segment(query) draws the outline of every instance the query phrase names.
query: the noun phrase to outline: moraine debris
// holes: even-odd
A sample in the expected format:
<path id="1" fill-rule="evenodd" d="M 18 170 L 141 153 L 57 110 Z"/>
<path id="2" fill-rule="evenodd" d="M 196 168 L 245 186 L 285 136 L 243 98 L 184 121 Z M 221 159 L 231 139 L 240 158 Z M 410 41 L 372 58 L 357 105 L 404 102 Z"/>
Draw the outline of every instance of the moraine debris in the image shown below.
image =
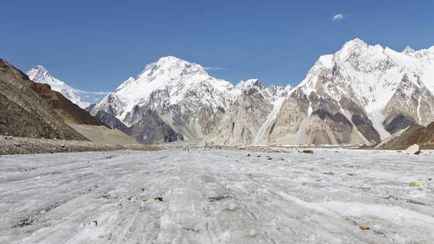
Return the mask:
<path id="1" fill-rule="evenodd" d="M 163 201 L 163 197 L 155 197 L 154 200 L 157 201 L 162 202 Z"/>
<path id="2" fill-rule="evenodd" d="M 210 197 L 208 198 L 209 202 L 214 202 L 224 200 L 229 198 L 233 198 L 231 196 L 227 195 L 224 195 L 220 196 Z"/>
<path id="3" fill-rule="evenodd" d="M 370 229 L 371 228 L 367 225 L 360 225 L 359 228 L 364 231 L 366 231 Z"/>
<path id="4" fill-rule="evenodd" d="M 421 152 L 420 146 L 417 144 L 413 144 L 412 146 L 408 147 L 405 151 L 407 154 L 412 155 L 419 155 Z"/>
<path id="5" fill-rule="evenodd" d="M 424 183 L 422 181 L 418 180 L 419 181 L 413 181 L 409 183 L 409 187 L 419 188 L 424 186 Z"/>

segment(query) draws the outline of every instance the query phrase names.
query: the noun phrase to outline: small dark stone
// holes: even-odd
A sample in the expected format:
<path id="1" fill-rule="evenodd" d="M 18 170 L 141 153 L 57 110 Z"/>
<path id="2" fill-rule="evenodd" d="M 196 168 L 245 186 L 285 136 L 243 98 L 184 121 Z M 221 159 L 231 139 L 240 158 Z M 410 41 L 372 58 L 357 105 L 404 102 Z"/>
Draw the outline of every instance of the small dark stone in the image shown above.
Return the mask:
<path id="1" fill-rule="evenodd" d="M 219 201 L 230 198 L 232 197 L 228 195 L 222 195 L 224 196 L 220 196 L 210 197 L 207 199 L 211 202 L 213 202 Z"/>
<path id="2" fill-rule="evenodd" d="M 309 154 L 313 154 L 314 153 L 313 150 L 309 149 L 304 149 L 298 152 Z"/>
<path id="3" fill-rule="evenodd" d="M 154 200 L 157 201 L 162 202 L 163 201 L 163 197 L 155 197 Z"/>

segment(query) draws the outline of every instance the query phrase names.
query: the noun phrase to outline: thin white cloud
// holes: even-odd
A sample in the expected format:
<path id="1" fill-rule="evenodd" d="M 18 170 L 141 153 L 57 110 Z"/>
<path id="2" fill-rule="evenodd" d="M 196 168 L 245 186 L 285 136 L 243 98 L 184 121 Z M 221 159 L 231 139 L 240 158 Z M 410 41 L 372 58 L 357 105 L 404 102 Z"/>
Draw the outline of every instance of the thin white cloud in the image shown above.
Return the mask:
<path id="1" fill-rule="evenodd" d="M 347 15 L 345 15 L 341 13 L 339 13 L 337 14 L 332 17 L 332 21 L 335 22 L 341 21 L 345 18 L 349 16 Z"/>
<path id="2" fill-rule="evenodd" d="M 111 92 L 99 91 L 88 91 L 77 89 L 76 90 L 77 92 L 81 94 L 97 95 L 106 95 L 110 93 Z"/>
<path id="3" fill-rule="evenodd" d="M 204 67 L 205 70 L 209 71 L 224 70 L 226 69 L 223 67 Z"/>

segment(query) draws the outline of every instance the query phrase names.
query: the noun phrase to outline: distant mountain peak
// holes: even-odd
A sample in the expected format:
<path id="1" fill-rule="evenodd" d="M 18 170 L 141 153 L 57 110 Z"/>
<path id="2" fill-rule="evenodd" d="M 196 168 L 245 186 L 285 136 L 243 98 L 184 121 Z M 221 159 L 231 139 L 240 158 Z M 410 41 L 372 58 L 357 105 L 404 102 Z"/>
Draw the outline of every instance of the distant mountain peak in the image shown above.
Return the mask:
<path id="1" fill-rule="evenodd" d="M 142 72 L 136 79 L 140 79 L 144 77 L 161 76 L 166 76 L 170 80 L 175 80 L 181 77 L 198 76 L 202 76 L 204 77 L 209 75 L 202 66 L 198 64 L 194 63 L 172 56 L 167 56 L 161 58 L 155 62 L 148 65 L 147 64 L 145 68 Z"/>
<path id="2" fill-rule="evenodd" d="M 343 46 L 343 48 L 355 48 L 366 47 L 370 45 L 361 39 L 359 38 L 355 38 L 351 40 L 346 42 Z"/>
<path id="3" fill-rule="evenodd" d="M 55 91 L 59 92 L 69 100 L 82 108 L 85 108 L 91 104 L 85 101 L 79 96 L 77 91 L 72 87 L 67 84 L 63 81 L 58 79 L 51 75 L 47 69 L 42 65 L 35 65 L 35 66 L 27 72 L 27 74 L 31 80 L 40 83 L 44 83 L 50 85 L 51 89 Z"/>
<path id="4" fill-rule="evenodd" d="M 236 85 L 236 88 L 241 89 L 255 88 L 259 89 L 263 89 L 265 88 L 261 80 L 257 79 L 247 79 L 249 80 L 244 80 L 240 82 L 240 83 Z"/>
<path id="5" fill-rule="evenodd" d="M 415 51 L 412 47 L 407 45 L 403 50 L 402 53 L 407 54 L 414 53 Z"/>
<path id="6" fill-rule="evenodd" d="M 41 83 L 45 83 L 50 85 L 51 86 L 62 86 L 66 83 L 62 81 L 53 77 L 47 69 L 42 65 L 38 64 L 28 71 L 27 74 L 31 80 Z"/>
<path id="7" fill-rule="evenodd" d="M 186 61 L 174 56 L 169 55 L 169 56 L 162 57 L 156 62 L 159 63 L 175 62 L 179 62 L 183 61 L 186 62 Z"/>
<path id="8" fill-rule="evenodd" d="M 35 65 L 32 69 L 42 72 L 48 72 L 48 71 L 43 65 L 37 64 L 39 65 Z"/>

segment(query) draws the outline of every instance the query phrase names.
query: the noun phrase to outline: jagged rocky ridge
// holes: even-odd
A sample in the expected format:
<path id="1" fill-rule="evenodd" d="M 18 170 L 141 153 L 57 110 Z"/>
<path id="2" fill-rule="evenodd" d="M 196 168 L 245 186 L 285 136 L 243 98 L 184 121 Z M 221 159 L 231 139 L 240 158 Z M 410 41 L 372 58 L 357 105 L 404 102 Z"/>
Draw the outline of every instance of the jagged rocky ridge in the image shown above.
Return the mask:
<path id="1" fill-rule="evenodd" d="M 202 66 L 172 57 L 165 57 L 150 65 L 136 78 L 130 78 L 92 108 L 91 112 L 107 124 L 125 131 L 142 143 L 157 143 L 184 140 L 202 141 L 207 144 L 239 145 L 248 144 L 264 145 L 269 144 L 360 144 L 374 145 L 402 128 L 419 124 L 425 126 L 434 120 L 434 48 L 417 51 L 407 48 L 401 53 L 378 45 L 372 46 L 358 39 L 347 42 L 336 54 L 321 56 L 302 81 L 296 88 L 264 87 L 258 80 L 246 80 L 235 86 L 228 82 L 211 77 L 206 72 Z"/>

